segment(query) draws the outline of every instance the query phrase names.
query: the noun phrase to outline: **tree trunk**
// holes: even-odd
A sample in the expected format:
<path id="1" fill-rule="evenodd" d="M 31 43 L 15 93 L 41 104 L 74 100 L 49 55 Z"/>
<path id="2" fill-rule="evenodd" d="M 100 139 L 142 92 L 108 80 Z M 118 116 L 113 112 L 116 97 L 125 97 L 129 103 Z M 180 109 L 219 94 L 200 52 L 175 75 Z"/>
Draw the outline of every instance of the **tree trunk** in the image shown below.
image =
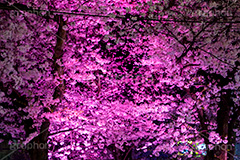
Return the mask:
<path id="1" fill-rule="evenodd" d="M 29 148 L 30 148 L 31 145 L 31 149 L 29 149 L 29 156 L 30 156 L 31 160 L 48 160 L 48 142 L 47 144 L 49 132 L 48 130 L 50 123 L 48 119 L 45 119 L 41 126 L 40 133 L 39 135 L 29 142 Z"/>
<path id="2" fill-rule="evenodd" d="M 231 98 L 231 91 L 227 89 L 226 94 L 223 94 L 222 92 L 221 99 L 221 100 L 218 106 L 220 107 L 219 111 L 217 113 L 217 122 L 218 128 L 217 126 L 217 131 L 222 139 L 224 140 L 225 139 L 228 137 L 229 127 L 230 112 Z M 217 155 L 217 159 L 218 158 L 221 160 L 227 160 L 228 158 L 228 152 L 227 150 L 229 145 L 227 144 L 221 143 L 219 147 L 218 146 L 218 150 L 220 154 L 221 155 Z"/>

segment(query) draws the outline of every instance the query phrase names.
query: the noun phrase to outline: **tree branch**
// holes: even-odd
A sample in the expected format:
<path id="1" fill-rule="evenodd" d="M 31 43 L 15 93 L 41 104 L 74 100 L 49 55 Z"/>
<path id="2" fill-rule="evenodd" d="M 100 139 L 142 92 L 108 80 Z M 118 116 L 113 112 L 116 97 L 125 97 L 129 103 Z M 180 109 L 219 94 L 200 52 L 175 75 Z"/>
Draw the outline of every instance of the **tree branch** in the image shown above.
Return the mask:
<path id="1" fill-rule="evenodd" d="M 200 30 L 194 37 L 190 45 L 185 51 L 178 59 L 177 57 L 177 63 L 181 62 L 181 59 L 187 55 L 187 54 L 192 48 L 195 42 L 197 37 L 207 28 L 212 24 L 215 22 L 216 22 L 217 19 L 215 17 L 214 19 Z"/>
<path id="2" fill-rule="evenodd" d="M 128 151 L 125 156 L 123 160 L 127 160 L 126 159 L 129 153 L 134 147 L 134 144 Z"/>
<path id="3" fill-rule="evenodd" d="M 200 64 L 190 64 L 183 66 L 180 71 L 180 75 L 182 75 L 183 70 L 188 67 L 195 66 L 200 66 Z"/>
<path id="4" fill-rule="evenodd" d="M 234 68 L 235 66 L 227 62 L 220 59 L 216 56 L 209 52 L 201 48 L 197 47 L 195 48 L 198 49 L 199 49 L 210 55 L 220 61 L 224 63 L 229 65 Z"/>
<path id="5" fill-rule="evenodd" d="M 79 129 L 77 128 L 72 128 L 74 129 L 70 129 L 62 130 L 57 132 L 51 133 L 48 135 L 50 136 L 61 133 L 75 130 L 75 129 Z"/>

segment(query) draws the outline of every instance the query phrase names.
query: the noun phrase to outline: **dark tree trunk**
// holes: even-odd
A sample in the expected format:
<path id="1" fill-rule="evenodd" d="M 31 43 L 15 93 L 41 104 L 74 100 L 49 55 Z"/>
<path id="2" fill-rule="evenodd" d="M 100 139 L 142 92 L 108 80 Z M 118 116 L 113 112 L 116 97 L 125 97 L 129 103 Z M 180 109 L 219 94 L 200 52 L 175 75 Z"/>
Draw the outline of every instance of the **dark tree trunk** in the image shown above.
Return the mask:
<path id="1" fill-rule="evenodd" d="M 35 148 L 33 148 L 29 150 L 29 154 L 31 158 L 31 160 L 48 160 L 48 147 L 47 140 L 48 142 L 49 131 L 48 131 L 50 123 L 48 119 L 45 119 L 45 120 L 42 124 L 40 132 L 41 133 L 30 142 L 34 147 L 34 143 L 36 145 Z M 63 20 L 62 16 L 55 16 L 55 20 L 59 23 L 59 26 L 57 34 L 57 42 L 54 51 L 53 60 L 54 58 L 54 64 L 53 68 L 55 72 L 57 72 L 60 77 L 63 73 L 62 71 L 63 71 L 62 67 L 58 66 L 56 62 L 58 58 L 59 59 L 62 58 L 63 52 L 62 48 L 63 50 L 64 41 L 66 38 L 66 32 L 63 28 L 63 25 L 67 24 L 65 23 L 67 22 Z M 58 98 L 61 100 L 63 96 L 63 94 L 65 87 L 64 83 L 63 81 L 60 85 L 55 88 L 55 91 L 53 97 L 54 99 Z M 54 111 L 57 106 L 51 106 L 51 110 Z"/>
<path id="2" fill-rule="evenodd" d="M 220 109 L 219 110 L 217 113 L 217 125 L 218 123 L 217 131 L 223 140 L 224 139 L 227 137 L 228 137 L 229 127 L 230 112 L 230 106 L 234 104 L 230 103 L 232 102 L 231 97 L 231 90 L 227 90 L 225 95 L 222 92 L 221 99 L 221 100 L 219 104 Z M 221 143 L 219 148 L 218 146 L 219 156 L 216 156 L 221 160 L 227 160 L 228 152 L 227 147 L 228 149 L 228 144 L 226 144 L 222 143 L 222 145 Z"/>
<path id="3" fill-rule="evenodd" d="M 48 144 L 47 144 L 49 132 L 48 130 L 50 123 L 48 119 L 45 119 L 41 126 L 40 134 L 32 140 L 30 141 L 29 146 L 32 146 L 31 149 L 28 150 L 31 160 L 48 160 Z"/>

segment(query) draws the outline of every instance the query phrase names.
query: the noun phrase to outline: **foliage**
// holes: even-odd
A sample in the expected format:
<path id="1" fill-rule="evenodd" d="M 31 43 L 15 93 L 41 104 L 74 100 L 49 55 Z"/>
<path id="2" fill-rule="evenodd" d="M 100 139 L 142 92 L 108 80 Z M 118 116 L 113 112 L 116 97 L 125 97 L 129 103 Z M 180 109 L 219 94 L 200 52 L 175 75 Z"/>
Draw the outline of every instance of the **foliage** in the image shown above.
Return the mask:
<path id="1" fill-rule="evenodd" d="M 47 119 L 50 123 L 48 140 L 49 145 L 48 154 L 49 159 L 123 159 L 132 147 L 138 148 L 156 146 L 152 154 L 157 157 L 161 151 L 176 156 L 182 149 L 176 142 L 190 140 L 210 145 L 221 144 L 233 145 L 239 138 L 239 85 L 240 66 L 239 51 L 239 22 L 238 12 L 239 4 L 235 1 L 222 2 L 210 1 L 167 0 L 161 1 L 105 1 L 101 0 L 89 1 L 30 1 L 20 0 L 11 4 L 1 3 L 1 25 L 0 56 L 1 76 L 0 88 L 1 104 L 1 139 L 16 139 L 21 143 L 27 144 L 38 135 L 43 133 L 41 127 Z M 18 8 L 25 10 L 16 12 Z M 211 146 L 207 154 L 210 155 Z"/>

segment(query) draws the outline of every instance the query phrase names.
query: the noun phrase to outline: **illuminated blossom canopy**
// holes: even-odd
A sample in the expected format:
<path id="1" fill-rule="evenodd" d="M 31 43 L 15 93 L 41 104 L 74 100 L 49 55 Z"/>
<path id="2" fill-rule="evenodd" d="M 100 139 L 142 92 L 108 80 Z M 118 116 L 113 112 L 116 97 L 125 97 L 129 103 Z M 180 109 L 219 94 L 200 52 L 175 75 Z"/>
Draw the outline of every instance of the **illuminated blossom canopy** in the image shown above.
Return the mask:
<path id="1" fill-rule="evenodd" d="M 89 159 L 93 160 L 106 159 L 126 160 L 132 158 L 133 150 L 146 152 L 151 150 L 149 157 L 158 157 L 163 152 L 175 157 L 180 157 L 179 152 L 185 150 L 193 150 L 190 145 L 179 145 L 179 142 L 206 144 L 207 149 L 205 159 L 218 158 L 222 160 L 233 159 L 234 151 L 234 144 L 239 141 L 239 117 L 240 113 L 239 104 L 240 71 L 239 34 L 239 2 L 232 0 L 226 2 L 193 0 L 140 0 L 136 1 L 100 0 L 81 1 L 77 0 L 56 0 L 52 1 L 30 0 L 1 1 L 0 6 L 0 47 L 0 72 L 1 76 L 0 85 L 0 113 L 1 117 L 0 142 L 7 141 L 9 145 L 15 144 L 48 143 L 48 149 L 28 149 L 26 155 L 33 160 L 57 159 L 66 160 Z M 230 149 L 216 149 L 216 144 Z M 184 155 L 191 158 L 195 155 L 188 152 Z"/>

